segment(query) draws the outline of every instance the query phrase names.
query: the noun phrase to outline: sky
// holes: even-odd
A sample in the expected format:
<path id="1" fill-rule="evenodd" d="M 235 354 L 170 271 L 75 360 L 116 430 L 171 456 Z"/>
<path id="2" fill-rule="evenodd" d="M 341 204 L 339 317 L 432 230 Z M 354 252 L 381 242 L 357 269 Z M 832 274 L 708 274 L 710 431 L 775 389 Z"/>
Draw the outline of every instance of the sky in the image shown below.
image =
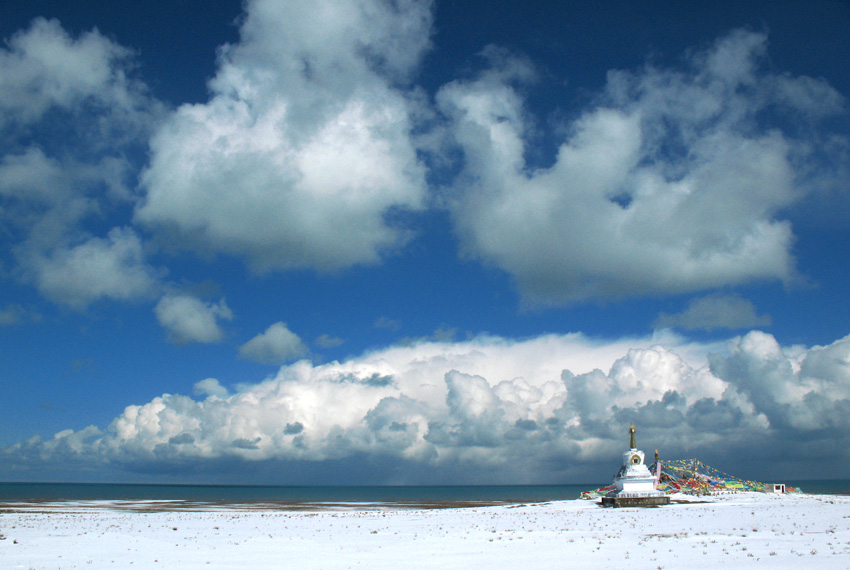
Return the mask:
<path id="1" fill-rule="evenodd" d="M 686 3 L 367 0 L 182 0 L 141 2 L 5 0 L 0 12 L 0 480 L 284 484 L 537 484 L 606 482 L 617 469 L 633 421 L 640 446 L 668 458 L 692 457 L 751 479 L 847 478 L 850 458 L 850 263 L 850 4 L 828 0 Z"/>

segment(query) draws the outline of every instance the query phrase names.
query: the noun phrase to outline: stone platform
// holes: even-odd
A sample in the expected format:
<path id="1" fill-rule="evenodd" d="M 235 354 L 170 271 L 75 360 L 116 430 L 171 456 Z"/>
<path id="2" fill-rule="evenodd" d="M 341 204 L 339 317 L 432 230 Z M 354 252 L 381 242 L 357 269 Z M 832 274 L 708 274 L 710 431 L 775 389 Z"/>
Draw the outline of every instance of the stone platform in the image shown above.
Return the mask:
<path id="1" fill-rule="evenodd" d="M 670 504 L 670 498 L 666 495 L 658 496 L 636 497 L 602 497 L 602 506 L 621 507 L 652 507 L 666 505 Z"/>

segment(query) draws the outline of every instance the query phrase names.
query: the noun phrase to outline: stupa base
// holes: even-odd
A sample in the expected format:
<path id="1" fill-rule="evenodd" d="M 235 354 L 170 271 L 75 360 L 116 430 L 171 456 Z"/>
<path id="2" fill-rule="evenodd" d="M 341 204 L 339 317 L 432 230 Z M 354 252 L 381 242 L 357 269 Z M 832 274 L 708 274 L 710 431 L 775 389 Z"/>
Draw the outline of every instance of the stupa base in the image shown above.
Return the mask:
<path id="1" fill-rule="evenodd" d="M 666 495 L 655 495 L 651 496 L 631 496 L 627 497 L 613 496 L 608 496 L 602 497 L 602 506 L 621 507 L 654 507 L 670 504 L 670 497 Z"/>

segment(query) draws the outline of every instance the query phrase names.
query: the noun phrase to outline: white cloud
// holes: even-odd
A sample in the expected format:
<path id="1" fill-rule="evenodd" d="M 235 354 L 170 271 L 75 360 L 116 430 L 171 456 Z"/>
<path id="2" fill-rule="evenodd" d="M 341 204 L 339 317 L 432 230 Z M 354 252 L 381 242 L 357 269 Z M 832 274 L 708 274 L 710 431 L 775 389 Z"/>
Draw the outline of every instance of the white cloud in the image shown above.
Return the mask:
<path id="1" fill-rule="evenodd" d="M 231 320 L 233 315 L 223 298 L 217 303 L 208 303 L 188 294 L 176 293 L 169 293 L 159 301 L 154 310 L 157 320 L 168 332 L 170 341 L 179 344 L 184 344 L 192 342 L 209 343 L 219 342 L 223 338 L 224 333 L 219 324 L 219 320 Z"/>
<path id="2" fill-rule="evenodd" d="M 92 236 L 85 228 L 87 221 L 126 201 L 128 191 L 122 182 L 127 166 L 121 158 L 104 157 L 94 164 L 85 164 L 66 158 L 60 160 L 48 156 L 39 148 L 30 147 L 21 154 L 7 154 L 0 159 L 0 220 L 6 221 L 14 240 L 11 249 L 17 263 L 14 273 L 23 281 L 34 284 L 42 294 L 53 301 L 79 310 L 100 299 L 133 300 L 147 298 L 155 294 L 164 271 L 147 264 L 145 248 L 136 232 L 128 227 L 113 227 L 102 237 Z"/>
<path id="3" fill-rule="evenodd" d="M 755 308 L 750 301 L 737 296 L 729 295 L 712 295 L 705 297 L 692 299 L 684 311 L 676 314 L 661 313 L 655 323 L 655 327 L 676 327 L 688 330 L 701 329 L 708 331 L 722 328 L 735 329 L 769 326 L 773 319 L 768 315 L 757 315 Z"/>
<path id="4" fill-rule="evenodd" d="M 129 166 L 122 158 L 105 156 L 92 163 L 81 162 L 67 156 L 60 158 L 50 157 L 38 146 L 30 146 L 19 152 L 10 152 L 0 157 L 0 217 L 8 226 L 20 264 L 26 266 L 28 257 L 47 254 L 55 247 L 66 247 L 68 241 L 82 241 L 89 236 L 84 227 L 86 220 L 103 214 L 115 206 L 126 202 L 130 192 L 123 181 Z"/>
<path id="5" fill-rule="evenodd" d="M 442 88 L 437 99 L 465 156 L 465 169 L 448 201 L 466 251 L 510 272 L 528 299 L 545 304 L 646 294 L 690 292 L 766 279 L 792 280 L 796 275 L 791 249 L 793 238 L 790 223 L 782 219 L 782 210 L 804 198 L 811 189 L 812 148 L 820 146 L 811 129 L 790 135 L 769 114 L 775 109 L 804 123 L 841 111 L 841 96 L 822 80 L 773 74 L 764 65 L 766 36 L 740 30 L 718 40 L 710 50 L 692 56 L 685 72 L 648 67 L 636 73 L 610 71 L 605 94 L 571 123 L 553 165 L 542 169 L 527 163 L 529 121 L 514 83 L 528 75 L 526 63 L 500 58 L 495 68 L 470 81 L 455 81 Z"/>
<path id="6" fill-rule="evenodd" d="M 411 140 L 410 100 L 396 86 L 411 73 L 429 41 L 430 3 L 408 1 L 389 3 L 376 0 L 280 2 L 257 0 L 248 3 L 239 43 L 222 49 L 218 73 L 210 83 L 212 98 L 206 105 L 182 105 L 152 139 L 152 160 L 142 179 L 148 194 L 136 214 L 138 220 L 169 235 L 179 236 L 179 245 L 203 251 L 219 251 L 243 257 L 257 270 L 306 267 L 328 270 L 378 261 L 383 251 L 403 243 L 408 233 L 388 222 L 386 215 L 394 209 L 421 209 L 424 204 L 425 188 L 424 171 Z"/>
<path id="7" fill-rule="evenodd" d="M 139 111 L 151 105 L 144 95 L 144 87 L 130 78 L 126 72 L 132 55 L 131 51 L 114 43 L 95 30 L 81 34 L 78 38 L 71 38 L 58 21 L 36 18 L 29 29 L 14 34 L 7 42 L 8 49 L 0 50 L 0 67 L 5 71 L 0 78 L 0 121 L 20 126 L 37 122 L 49 110 L 57 107 L 70 110 L 81 107 L 83 100 L 93 102 L 124 120 L 139 118 Z"/>
<path id="8" fill-rule="evenodd" d="M 221 398 L 226 398 L 229 394 L 228 390 L 220 384 L 218 380 L 214 378 L 207 378 L 196 383 L 193 387 L 194 394 L 199 395 L 215 396 Z"/>
<path id="9" fill-rule="evenodd" d="M 116 300 L 132 300 L 153 296 L 159 289 L 159 273 L 144 262 L 144 256 L 140 240 L 132 230 L 125 228 L 112 228 L 106 239 L 92 238 L 77 245 L 56 248 L 46 255 L 32 255 L 27 261 L 27 269 L 33 273 L 37 287 L 47 298 L 81 310 L 94 300 L 105 298 Z"/>
<path id="10" fill-rule="evenodd" d="M 473 479 L 484 473 L 498 473 L 499 481 L 552 481 L 562 474 L 609 462 L 612 468 L 625 440 L 626 426 L 633 421 L 640 426 L 641 440 L 669 457 L 701 454 L 750 457 L 753 446 L 763 450 L 763 468 L 829 428 L 831 438 L 847 431 L 850 405 L 850 336 L 825 347 L 780 347 L 770 335 L 754 332 L 723 345 L 690 344 L 675 336 L 600 342 L 578 335 L 551 335 L 520 341 L 485 336 L 458 343 L 427 342 L 378 350 L 347 361 L 313 366 L 305 360 L 282 368 L 275 377 L 228 393 L 214 378 L 197 383 L 195 393 L 209 396 L 201 401 L 169 393 L 140 406 L 130 406 L 81 452 L 119 463 L 155 465 L 164 461 L 228 459 L 306 461 L 341 460 L 358 455 L 391 458 Z M 834 448 L 812 451 L 795 467 L 803 472 L 809 460 L 837 452 Z"/>
<path id="11" fill-rule="evenodd" d="M 126 156 L 145 140 L 162 109 L 148 94 L 143 83 L 131 78 L 132 53 L 94 31 L 71 37 L 57 21 L 37 18 L 29 28 L 12 36 L 0 53 L 0 126 L 5 134 L 0 145 L 0 220 L 8 230 L 7 236 L 16 264 L 12 273 L 24 282 L 34 283 L 46 297 L 80 310 L 99 298 L 126 300 L 149 296 L 157 289 L 160 272 L 147 264 L 139 238 L 132 230 L 116 222 L 111 230 L 100 229 L 105 219 L 132 201 L 131 163 Z M 97 233 L 90 230 L 91 224 L 99 226 Z"/>
<path id="12" fill-rule="evenodd" d="M 265 364 L 280 364 L 306 355 L 309 351 L 298 335 L 289 330 L 286 324 L 282 322 L 276 322 L 268 327 L 264 332 L 254 337 L 239 348 L 239 356 Z"/>
<path id="13" fill-rule="evenodd" d="M 789 355 L 772 336 L 757 331 L 729 342 L 729 356 L 715 356 L 710 359 L 712 372 L 725 380 L 742 396 L 750 401 L 765 414 L 772 426 L 784 432 L 811 430 L 846 430 L 850 424 L 850 337 L 839 340 L 826 347 L 816 347 Z"/>
<path id="14" fill-rule="evenodd" d="M 0 193 L 3 197 L 46 206 L 67 201 L 72 197 L 73 192 L 69 178 L 71 178 L 58 160 L 46 156 L 42 150 L 36 147 L 31 147 L 20 153 L 3 155 L 0 165 Z"/>

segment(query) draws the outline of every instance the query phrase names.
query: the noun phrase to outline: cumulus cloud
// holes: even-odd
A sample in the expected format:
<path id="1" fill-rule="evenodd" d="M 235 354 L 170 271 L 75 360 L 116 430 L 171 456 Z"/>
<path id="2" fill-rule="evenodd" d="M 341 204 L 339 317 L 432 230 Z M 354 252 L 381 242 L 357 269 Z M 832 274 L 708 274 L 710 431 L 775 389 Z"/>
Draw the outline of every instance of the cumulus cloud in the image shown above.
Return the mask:
<path id="1" fill-rule="evenodd" d="M 180 245 L 203 251 L 224 252 L 244 258 L 257 270 L 304 267 L 330 270 L 378 261 L 383 251 L 403 243 L 409 234 L 389 220 L 393 211 L 422 209 L 425 195 L 424 171 L 411 140 L 411 101 L 401 89 L 429 44 L 430 2 L 364 0 L 327 2 L 254 0 L 247 3 L 240 41 L 221 50 L 218 74 L 210 81 L 211 99 L 207 104 L 185 105 L 176 110 L 151 140 L 152 160 L 142 179 L 147 195 L 136 213 L 137 220 L 170 236 L 178 236 Z"/>
<path id="2" fill-rule="evenodd" d="M 144 93 L 144 86 L 131 78 L 128 73 L 133 55 L 131 51 L 113 42 L 94 30 L 73 38 L 62 27 L 58 21 L 36 18 L 28 29 L 14 34 L 7 42 L 8 49 L 0 50 L 0 68 L 5 69 L 0 81 L 0 125 L 22 127 L 36 123 L 49 111 L 59 108 L 78 112 L 84 105 L 94 105 L 117 119 L 134 123 L 143 118 L 151 103 Z"/>
<path id="3" fill-rule="evenodd" d="M 792 117 L 802 125 L 816 125 L 825 117 L 843 113 L 843 98 L 823 80 L 774 73 L 765 66 L 767 38 L 762 34 L 738 30 L 718 40 L 711 48 L 691 56 L 685 69 L 669 70 L 648 66 L 637 72 L 610 71 L 605 92 L 570 124 L 553 165 L 540 168 L 528 163 L 530 121 L 517 86 L 530 76 L 527 62 L 501 57 L 475 79 L 454 81 L 441 89 L 436 99 L 465 158 L 464 171 L 447 200 L 466 252 L 511 272 L 526 297 L 539 303 L 566 303 L 592 298 L 617 298 L 631 295 L 690 292 L 760 280 L 793 280 L 796 275 L 791 249 L 794 234 L 782 211 L 805 198 L 816 187 L 811 178 L 815 165 L 839 163 L 840 155 L 812 151 L 823 148 L 813 128 L 791 128 L 777 117 Z M 817 182 L 823 186 L 837 186 L 833 180 Z"/>
<path id="4" fill-rule="evenodd" d="M 700 329 L 710 331 L 723 328 L 732 329 L 740 329 L 767 326 L 773 321 L 769 315 L 757 315 L 755 307 L 750 301 L 737 296 L 712 295 L 691 300 L 684 312 L 673 314 L 661 313 L 655 323 L 655 327 L 675 327 L 688 330 Z"/>
<path id="5" fill-rule="evenodd" d="M 228 395 L 228 390 L 220 384 L 218 380 L 214 378 L 207 378 L 196 383 L 193 387 L 194 394 L 199 395 L 215 396 L 221 398 L 226 398 Z"/>
<path id="6" fill-rule="evenodd" d="M 15 275 L 24 282 L 33 283 L 46 297 L 79 310 L 101 297 L 122 300 L 150 296 L 154 291 L 161 272 L 147 264 L 138 236 L 125 225 L 92 232 L 91 226 L 103 226 L 103 219 L 133 202 L 130 153 L 143 144 L 162 107 L 148 95 L 144 84 L 132 77 L 132 53 L 93 30 L 72 38 L 56 20 L 35 19 L 28 30 L 15 33 L 0 51 L 0 133 L 0 218 L 7 230 Z"/>
<path id="7" fill-rule="evenodd" d="M 282 322 L 276 322 L 268 327 L 264 332 L 254 337 L 239 348 L 239 355 L 243 358 L 266 364 L 280 364 L 303 356 L 308 353 L 308 349 L 299 336 L 289 330 L 286 324 Z"/>
<path id="8" fill-rule="evenodd" d="M 91 238 L 77 245 L 56 248 L 46 255 L 32 256 L 25 266 L 32 271 L 38 289 L 48 298 L 75 308 L 83 308 L 96 299 L 131 300 L 150 297 L 158 291 L 160 272 L 145 263 L 141 241 L 133 231 L 127 228 L 113 228 L 105 239 Z"/>
<path id="9" fill-rule="evenodd" d="M 171 293 L 164 296 L 153 309 L 158 321 L 168 332 L 169 340 L 177 344 L 185 344 L 193 342 L 206 343 L 213 343 L 218 342 L 224 337 L 224 332 L 220 326 L 220 320 L 231 320 L 234 316 L 223 298 L 217 303 L 206 302 L 189 294 L 177 293 Z"/>
<path id="10" fill-rule="evenodd" d="M 22 281 L 34 284 L 42 294 L 54 301 L 81 310 L 97 299 L 130 300 L 149 297 L 155 293 L 164 271 L 147 264 L 145 249 L 137 233 L 129 227 L 112 227 L 103 238 L 95 236 L 86 230 L 86 223 L 108 210 L 127 202 L 128 191 L 122 182 L 128 166 L 121 158 L 101 157 L 97 163 L 88 164 L 64 157 L 60 159 L 47 156 L 40 148 L 29 148 L 20 154 L 9 153 L 0 160 L 0 218 L 6 222 L 13 240 L 10 250 L 16 263 L 14 272 Z"/>
<path id="11" fill-rule="evenodd" d="M 729 382 L 735 391 L 750 401 L 765 414 L 771 425 L 784 432 L 802 431 L 845 430 L 850 422 L 850 362 L 850 337 L 846 337 L 826 347 L 818 347 L 789 356 L 772 336 L 756 331 L 731 342 L 729 356 L 711 356 L 711 371 Z"/>
<path id="12" fill-rule="evenodd" d="M 850 336 L 825 347 L 781 347 L 771 335 L 753 332 L 722 345 L 697 345 L 673 336 L 602 343 L 579 335 L 547 336 L 520 341 L 485 336 L 458 343 L 427 342 L 378 350 L 348 361 L 314 365 L 304 360 L 281 368 L 276 376 L 228 394 L 213 378 L 197 383 L 196 390 L 203 400 L 168 393 L 143 405 L 129 406 L 105 431 L 61 432 L 53 440 L 24 442 L 3 451 L 9 462 L 25 462 L 27 454 L 75 451 L 81 458 L 152 469 L 170 461 L 209 461 L 230 460 L 307 462 L 340 461 L 357 456 L 389 458 L 428 470 L 442 468 L 463 480 L 553 481 L 614 468 L 630 422 L 639 424 L 642 443 L 661 449 L 664 456 L 736 457 L 736 467 L 763 468 L 789 462 L 787 454 L 797 446 L 808 445 L 804 459 L 792 465 L 800 476 L 814 457 L 834 461 L 841 452 L 850 419 Z M 840 443 L 823 449 L 816 444 L 828 433 L 829 441 Z M 408 482 L 421 482 L 413 471 Z"/>

